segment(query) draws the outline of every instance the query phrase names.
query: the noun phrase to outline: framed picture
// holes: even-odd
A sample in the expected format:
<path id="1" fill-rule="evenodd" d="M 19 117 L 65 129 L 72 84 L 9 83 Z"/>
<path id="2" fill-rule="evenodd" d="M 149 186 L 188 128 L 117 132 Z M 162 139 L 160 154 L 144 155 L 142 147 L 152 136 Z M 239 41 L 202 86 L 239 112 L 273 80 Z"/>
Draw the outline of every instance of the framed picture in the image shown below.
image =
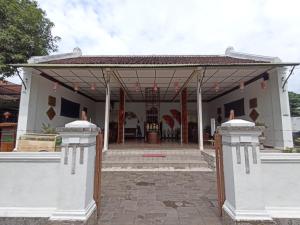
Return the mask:
<path id="1" fill-rule="evenodd" d="M 257 106 L 257 98 L 253 98 L 249 100 L 249 107 L 250 109 L 258 107 Z"/>

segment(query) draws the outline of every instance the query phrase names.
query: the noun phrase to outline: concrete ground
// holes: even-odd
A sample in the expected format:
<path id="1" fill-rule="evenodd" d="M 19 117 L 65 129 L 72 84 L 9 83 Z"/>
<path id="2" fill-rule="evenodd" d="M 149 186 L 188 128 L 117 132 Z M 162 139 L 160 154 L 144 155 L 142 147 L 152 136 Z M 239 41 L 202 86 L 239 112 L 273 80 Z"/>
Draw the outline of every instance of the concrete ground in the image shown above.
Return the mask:
<path id="1" fill-rule="evenodd" d="M 102 181 L 102 191 L 101 214 L 99 224 L 104 225 L 185 225 L 221 225 L 222 223 L 218 215 L 215 176 L 214 172 L 184 172 L 180 171 L 166 172 L 128 172 L 120 171 L 118 172 L 103 172 Z"/>

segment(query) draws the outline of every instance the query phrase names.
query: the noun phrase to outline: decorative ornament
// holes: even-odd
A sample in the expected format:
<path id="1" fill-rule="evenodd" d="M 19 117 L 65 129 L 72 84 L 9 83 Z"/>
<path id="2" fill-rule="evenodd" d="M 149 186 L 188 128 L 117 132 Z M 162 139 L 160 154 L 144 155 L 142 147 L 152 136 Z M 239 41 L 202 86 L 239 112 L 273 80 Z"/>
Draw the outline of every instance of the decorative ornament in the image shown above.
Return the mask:
<path id="1" fill-rule="evenodd" d="M 249 115 L 250 118 L 255 122 L 257 119 L 259 115 L 259 113 L 254 109 L 252 109 L 251 113 Z"/>
<path id="2" fill-rule="evenodd" d="M 54 107 L 50 107 L 47 112 L 47 115 L 50 120 L 52 120 L 55 116 L 56 114 L 54 109 L 52 108 Z"/>

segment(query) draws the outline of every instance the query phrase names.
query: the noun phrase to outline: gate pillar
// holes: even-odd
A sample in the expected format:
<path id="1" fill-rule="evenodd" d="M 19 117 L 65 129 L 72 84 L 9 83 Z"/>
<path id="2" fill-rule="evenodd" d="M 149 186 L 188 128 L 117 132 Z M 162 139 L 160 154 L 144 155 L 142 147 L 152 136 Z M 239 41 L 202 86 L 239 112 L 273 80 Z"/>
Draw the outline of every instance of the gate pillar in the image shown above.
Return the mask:
<path id="1" fill-rule="evenodd" d="M 57 207 L 50 220 L 79 220 L 86 221 L 96 209 L 96 205 L 93 198 L 94 180 L 95 157 L 96 149 L 96 137 L 100 129 L 93 124 L 87 121 L 81 121 L 76 121 L 66 124 L 64 128 L 58 128 L 57 130 L 62 137 L 62 145 L 59 183 L 57 201 Z"/>
<path id="2" fill-rule="evenodd" d="M 235 221 L 246 220 L 272 220 L 268 213 L 266 212 L 265 207 L 261 179 L 262 176 L 261 171 L 261 167 L 259 147 L 259 140 L 258 138 L 261 133 L 261 127 L 255 127 L 254 123 L 238 119 L 234 119 L 222 124 L 220 130 L 222 137 L 223 158 L 224 168 L 225 191 L 226 199 L 222 209 Z"/>

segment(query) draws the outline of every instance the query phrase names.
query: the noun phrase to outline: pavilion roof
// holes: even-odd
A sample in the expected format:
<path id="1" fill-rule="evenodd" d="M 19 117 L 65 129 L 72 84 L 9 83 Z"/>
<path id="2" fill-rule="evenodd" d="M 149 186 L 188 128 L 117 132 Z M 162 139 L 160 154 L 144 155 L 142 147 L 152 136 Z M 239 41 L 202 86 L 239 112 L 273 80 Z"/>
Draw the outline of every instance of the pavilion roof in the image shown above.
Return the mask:
<path id="1" fill-rule="evenodd" d="M 226 64 L 263 63 L 267 63 L 269 62 L 249 59 L 236 58 L 227 56 L 215 55 L 126 55 L 112 56 L 108 55 L 106 56 L 81 56 L 77 57 L 54 60 L 43 62 L 43 64 L 124 64 L 128 65 L 130 64 L 143 65 L 147 65 L 152 64 L 150 65 L 161 64 L 197 64 L 201 65 L 212 64 L 222 64 L 222 65 Z"/>

